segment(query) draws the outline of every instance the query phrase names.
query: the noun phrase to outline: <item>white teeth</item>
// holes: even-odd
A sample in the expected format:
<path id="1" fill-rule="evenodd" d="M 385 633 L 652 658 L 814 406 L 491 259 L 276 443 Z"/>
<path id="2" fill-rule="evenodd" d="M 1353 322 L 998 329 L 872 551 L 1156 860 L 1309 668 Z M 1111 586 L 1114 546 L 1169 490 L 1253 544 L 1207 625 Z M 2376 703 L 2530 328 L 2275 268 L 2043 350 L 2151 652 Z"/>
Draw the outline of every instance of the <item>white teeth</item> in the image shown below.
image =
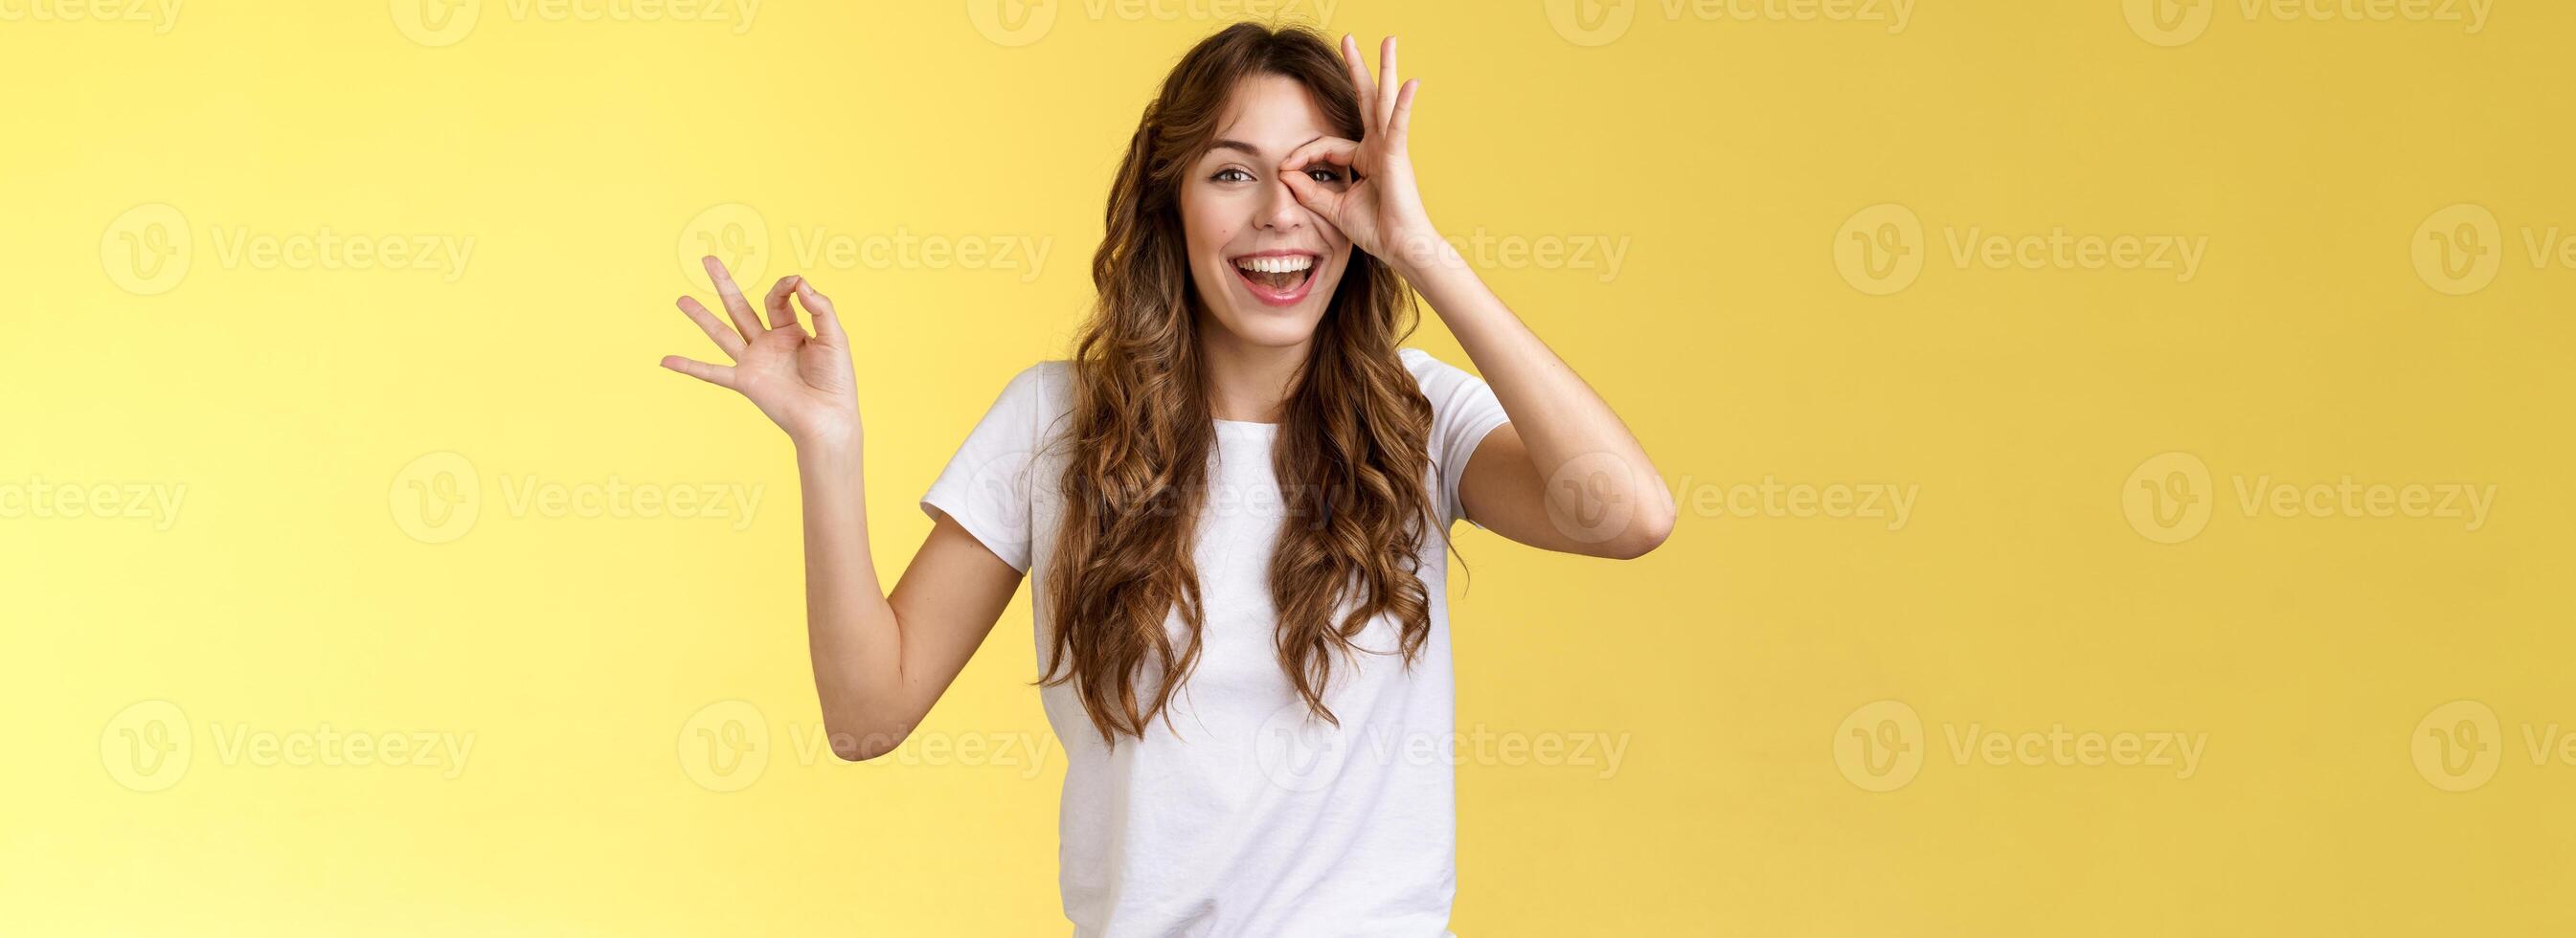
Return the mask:
<path id="1" fill-rule="evenodd" d="M 1240 259 L 1235 263 L 1239 267 L 1249 271 L 1261 273 L 1286 273 L 1306 270 L 1312 266 L 1313 258 L 1307 255 L 1249 257 Z"/>

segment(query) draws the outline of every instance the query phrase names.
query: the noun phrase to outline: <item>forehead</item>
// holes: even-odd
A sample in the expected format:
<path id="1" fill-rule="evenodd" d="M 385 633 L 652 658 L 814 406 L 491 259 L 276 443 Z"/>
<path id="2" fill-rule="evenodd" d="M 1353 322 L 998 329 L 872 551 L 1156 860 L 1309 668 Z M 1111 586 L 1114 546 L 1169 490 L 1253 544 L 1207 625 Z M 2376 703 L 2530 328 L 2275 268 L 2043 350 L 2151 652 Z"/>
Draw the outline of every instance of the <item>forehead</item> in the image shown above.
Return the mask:
<path id="1" fill-rule="evenodd" d="M 1234 88 L 1218 132 L 1217 137 L 1254 144 L 1270 155 L 1281 155 L 1315 138 L 1334 135 L 1329 121 L 1310 91 L 1297 80 L 1274 73 L 1247 77 Z"/>

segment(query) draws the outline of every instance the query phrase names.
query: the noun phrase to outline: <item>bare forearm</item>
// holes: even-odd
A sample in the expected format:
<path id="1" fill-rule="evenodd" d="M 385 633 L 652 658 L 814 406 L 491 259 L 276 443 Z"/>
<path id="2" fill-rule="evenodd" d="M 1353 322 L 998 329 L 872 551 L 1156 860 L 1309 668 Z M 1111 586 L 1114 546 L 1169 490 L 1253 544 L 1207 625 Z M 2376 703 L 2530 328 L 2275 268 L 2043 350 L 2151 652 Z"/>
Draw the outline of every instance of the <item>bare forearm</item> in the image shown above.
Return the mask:
<path id="1" fill-rule="evenodd" d="M 1448 244 L 1437 241 L 1421 252 L 1422 262 L 1407 266 L 1405 276 L 1448 326 L 1509 415 L 1541 477 L 1550 479 L 1580 458 L 1587 476 L 1623 489 L 1599 494 L 1614 495 L 1669 516 L 1671 499 L 1647 453 L 1611 407 L 1504 304 Z M 1547 498 L 1577 497 L 1551 484 Z M 1625 471 L 1591 474 L 1614 466 Z"/>
<path id="2" fill-rule="evenodd" d="M 901 629 L 872 562 L 864 495 L 863 446 L 856 441 L 825 443 L 798 443 L 797 452 L 803 496 L 803 527 L 809 646 L 822 712 L 836 750 L 844 747 L 844 737 L 887 736 L 898 740 L 902 733 Z M 866 750 L 877 746 L 861 738 L 848 741 Z"/>

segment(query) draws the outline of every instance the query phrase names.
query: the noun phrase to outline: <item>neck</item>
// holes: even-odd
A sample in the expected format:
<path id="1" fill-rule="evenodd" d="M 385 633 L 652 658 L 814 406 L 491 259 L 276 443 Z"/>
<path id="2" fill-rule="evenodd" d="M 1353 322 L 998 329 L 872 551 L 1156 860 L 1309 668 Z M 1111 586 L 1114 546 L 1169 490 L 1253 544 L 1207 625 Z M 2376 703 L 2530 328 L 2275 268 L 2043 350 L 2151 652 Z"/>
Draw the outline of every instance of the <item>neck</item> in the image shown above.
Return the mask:
<path id="1" fill-rule="evenodd" d="M 1248 345 L 1212 322 L 1204 322 L 1200 333 L 1200 354 L 1209 408 L 1214 419 L 1272 424 L 1282 420 L 1285 400 L 1299 369 L 1303 366 L 1312 348 L 1312 339 L 1290 346 L 1281 347 Z"/>

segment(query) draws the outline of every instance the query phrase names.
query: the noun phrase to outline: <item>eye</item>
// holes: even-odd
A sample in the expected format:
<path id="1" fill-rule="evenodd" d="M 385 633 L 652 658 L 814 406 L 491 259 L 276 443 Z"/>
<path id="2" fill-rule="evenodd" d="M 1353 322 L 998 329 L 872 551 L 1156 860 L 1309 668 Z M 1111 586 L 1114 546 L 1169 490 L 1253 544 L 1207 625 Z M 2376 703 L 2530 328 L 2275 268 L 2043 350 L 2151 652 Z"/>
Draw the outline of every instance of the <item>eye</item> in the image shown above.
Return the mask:
<path id="1" fill-rule="evenodd" d="M 1342 174 L 1335 168 L 1328 164 L 1319 166 L 1311 167 L 1303 171 L 1317 182 L 1330 183 L 1340 181 Z"/>
<path id="2" fill-rule="evenodd" d="M 1211 177 L 1211 181 L 1226 182 L 1244 182 L 1253 181 L 1253 176 L 1238 167 L 1226 167 Z"/>

